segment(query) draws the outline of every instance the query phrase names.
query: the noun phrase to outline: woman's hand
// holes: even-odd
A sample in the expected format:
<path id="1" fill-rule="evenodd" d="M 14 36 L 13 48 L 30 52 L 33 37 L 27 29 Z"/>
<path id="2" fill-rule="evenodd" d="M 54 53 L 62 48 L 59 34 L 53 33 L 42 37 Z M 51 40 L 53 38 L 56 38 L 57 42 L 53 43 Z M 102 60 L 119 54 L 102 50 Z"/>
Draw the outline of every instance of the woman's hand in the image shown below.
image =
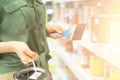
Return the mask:
<path id="1" fill-rule="evenodd" d="M 62 33 L 64 29 L 62 28 L 64 27 L 58 26 L 48 26 L 46 30 L 47 34 L 47 36 L 55 39 L 62 38 L 63 37 Z"/>
<path id="2" fill-rule="evenodd" d="M 23 63 L 26 64 L 33 61 L 38 59 L 38 54 L 30 49 L 26 43 L 17 41 L 12 41 L 10 42 L 11 46 L 11 50 L 13 50 L 10 52 L 15 52 L 20 58 Z"/>

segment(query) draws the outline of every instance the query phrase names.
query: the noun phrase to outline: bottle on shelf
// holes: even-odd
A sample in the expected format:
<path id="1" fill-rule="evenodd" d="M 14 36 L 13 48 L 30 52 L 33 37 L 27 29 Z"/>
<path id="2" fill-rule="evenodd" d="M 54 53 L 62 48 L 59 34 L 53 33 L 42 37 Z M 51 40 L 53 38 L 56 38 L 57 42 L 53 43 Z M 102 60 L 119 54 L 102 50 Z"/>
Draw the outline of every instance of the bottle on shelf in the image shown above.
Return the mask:
<path id="1" fill-rule="evenodd" d="M 104 80 L 110 80 L 110 64 L 106 63 L 105 62 L 104 71 Z"/>
<path id="2" fill-rule="evenodd" d="M 78 53 L 80 56 L 80 63 L 83 69 L 84 68 L 89 68 L 89 56 L 90 58 L 89 51 L 87 49 L 81 46 L 79 48 L 81 49 L 78 49 Z"/>

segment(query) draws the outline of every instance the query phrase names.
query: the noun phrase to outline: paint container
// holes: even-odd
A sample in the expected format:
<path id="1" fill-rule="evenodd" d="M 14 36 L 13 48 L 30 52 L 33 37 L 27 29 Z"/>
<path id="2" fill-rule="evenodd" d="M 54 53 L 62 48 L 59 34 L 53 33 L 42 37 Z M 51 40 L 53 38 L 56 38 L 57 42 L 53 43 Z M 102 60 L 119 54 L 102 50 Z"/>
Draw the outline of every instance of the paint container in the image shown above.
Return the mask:
<path id="1" fill-rule="evenodd" d="M 91 56 L 90 61 L 90 70 L 92 74 L 92 75 L 97 76 L 103 76 L 104 74 L 104 61 L 100 58 L 95 56 Z"/>

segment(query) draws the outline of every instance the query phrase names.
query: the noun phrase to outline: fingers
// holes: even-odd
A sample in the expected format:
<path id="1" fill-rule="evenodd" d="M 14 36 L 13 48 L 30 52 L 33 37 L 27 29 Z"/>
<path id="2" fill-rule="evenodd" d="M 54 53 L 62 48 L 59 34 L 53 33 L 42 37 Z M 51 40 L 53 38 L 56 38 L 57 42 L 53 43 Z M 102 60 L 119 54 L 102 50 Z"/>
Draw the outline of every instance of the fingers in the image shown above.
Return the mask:
<path id="1" fill-rule="evenodd" d="M 63 27 L 54 25 L 55 26 L 49 26 L 47 27 L 47 31 L 49 34 L 53 32 L 59 33 L 60 34 L 64 31 Z"/>
<path id="2" fill-rule="evenodd" d="M 25 54 L 29 56 L 32 60 L 37 60 L 38 58 L 38 54 L 37 53 L 32 51 L 29 49 L 28 48 L 25 52 Z"/>
<path id="3" fill-rule="evenodd" d="M 23 54 L 21 52 L 21 57 L 22 55 L 21 59 L 24 64 L 26 64 L 30 62 L 34 61 L 38 59 L 38 54 L 37 53 L 32 51 L 30 49 L 26 50 Z"/>
<path id="4" fill-rule="evenodd" d="M 62 31 L 63 33 L 63 28 L 60 26 L 51 26 L 50 28 L 49 26 L 49 31 L 48 32 L 50 33 L 49 36 L 50 37 L 54 39 L 62 38 L 63 36 Z"/>
<path id="5" fill-rule="evenodd" d="M 20 44 L 24 46 L 21 46 L 23 47 L 17 48 L 17 53 L 16 51 L 17 54 L 20 58 L 23 63 L 26 64 L 30 62 L 34 61 L 38 59 L 38 54 L 30 49 L 27 45 L 28 44 Z"/>
<path id="6" fill-rule="evenodd" d="M 38 54 L 30 49 L 28 45 L 26 43 L 18 41 L 11 41 L 10 44 L 12 45 L 11 48 L 12 52 L 15 52 L 19 57 L 24 64 L 26 64 L 30 62 L 34 61 L 38 59 Z"/>
<path id="7" fill-rule="evenodd" d="M 21 60 L 22 62 L 22 63 L 26 64 L 32 61 L 31 57 L 30 57 L 23 52 L 19 51 L 18 50 L 17 54 Z"/>
<path id="8" fill-rule="evenodd" d="M 55 26 L 54 28 L 53 26 L 53 31 L 55 31 L 60 34 L 63 34 L 61 33 L 65 30 L 60 26 Z"/>
<path id="9" fill-rule="evenodd" d="M 50 34 L 49 36 L 55 39 L 60 38 L 64 37 L 63 36 L 62 34 L 56 33 L 52 33 L 54 34 Z"/>

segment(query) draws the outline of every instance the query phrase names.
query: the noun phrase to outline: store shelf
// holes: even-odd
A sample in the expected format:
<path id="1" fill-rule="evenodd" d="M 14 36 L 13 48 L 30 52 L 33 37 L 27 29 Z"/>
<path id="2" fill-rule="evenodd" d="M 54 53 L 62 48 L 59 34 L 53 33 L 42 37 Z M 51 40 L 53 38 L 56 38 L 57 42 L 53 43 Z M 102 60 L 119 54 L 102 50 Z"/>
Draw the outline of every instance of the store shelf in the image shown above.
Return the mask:
<path id="1" fill-rule="evenodd" d="M 90 43 L 85 42 L 81 42 L 81 45 L 89 50 L 95 54 L 108 62 L 112 65 L 113 65 L 119 69 L 120 69 L 120 62 L 117 61 L 120 61 L 120 45 L 118 44 L 103 43 L 96 43 L 88 42 Z"/>
<path id="2" fill-rule="evenodd" d="M 59 46 L 57 49 L 57 52 L 59 56 L 64 62 L 65 65 L 69 68 L 70 68 L 70 69 L 76 77 L 78 80 L 104 80 L 103 77 L 96 77 L 92 76 L 89 69 L 84 69 L 80 66 L 79 57 L 80 56 L 75 55 L 77 54 L 67 52 L 63 49 L 65 48 Z"/>
<path id="3" fill-rule="evenodd" d="M 46 0 L 46 2 L 52 2 L 52 0 Z"/>
<path id="4" fill-rule="evenodd" d="M 83 36 L 82 40 L 80 41 L 80 45 L 81 45 L 90 51 L 97 56 L 105 60 L 105 61 L 109 63 L 118 69 L 120 69 L 120 61 L 119 63 L 120 59 L 120 43 L 117 43 L 113 42 L 115 43 L 110 42 L 112 43 L 108 42 L 92 42 L 91 37 L 90 31 L 86 29 Z"/>
<path id="5" fill-rule="evenodd" d="M 68 2 L 72 2 L 81 1 L 87 1 L 85 0 L 58 0 L 54 2 L 59 3 Z"/>

